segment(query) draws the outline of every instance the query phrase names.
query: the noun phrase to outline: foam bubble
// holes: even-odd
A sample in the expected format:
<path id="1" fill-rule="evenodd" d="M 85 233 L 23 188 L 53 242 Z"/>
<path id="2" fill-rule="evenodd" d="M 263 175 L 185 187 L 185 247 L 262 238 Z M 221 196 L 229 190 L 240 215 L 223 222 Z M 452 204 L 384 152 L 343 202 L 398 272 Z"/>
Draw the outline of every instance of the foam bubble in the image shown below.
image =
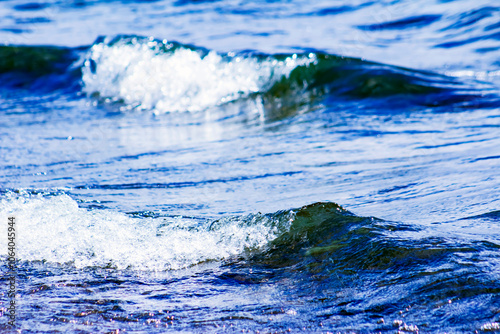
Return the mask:
<path id="1" fill-rule="evenodd" d="M 234 54 L 222 55 L 212 51 L 208 53 L 182 46 L 168 50 L 167 44 L 150 40 L 124 39 L 113 44 L 99 43 L 92 46 L 83 68 L 84 91 L 88 94 L 95 94 L 113 101 L 122 101 L 130 107 L 142 109 L 153 109 L 157 112 L 199 111 L 237 99 L 270 87 L 272 83 L 288 75 L 295 67 L 308 64 L 314 61 L 314 57 L 292 55 L 281 60 L 270 57 L 239 56 Z"/>
<path id="2" fill-rule="evenodd" d="M 103 267 L 109 266 L 120 269 L 158 270 L 179 269 L 210 260 L 220 260 L 240 254 L 246 250 L 263 247 L 280 233 L 278 226 L 268 216 L 260 215 L 227 218 L 211 223 L 207 221 L 203 223 L 178 217 L 167 220 L 163 218 L 134 218 L 125 214 L 108 210 L 90 210 L 79 207 L 76 201 L 66 194 L 52 197 L 34 196 L 4 198 L 0 203 L 0 216 L 5 222 L 10 215 L 16 216 L 17 240 L 17 256 L 19 260 L 36 261 L 46 261 L 56 263 L 68 263 L 78 268 L 94 266 Z M 0 255 L 6 255 L 7 246 L 5 238 L 0 238 Z"/>

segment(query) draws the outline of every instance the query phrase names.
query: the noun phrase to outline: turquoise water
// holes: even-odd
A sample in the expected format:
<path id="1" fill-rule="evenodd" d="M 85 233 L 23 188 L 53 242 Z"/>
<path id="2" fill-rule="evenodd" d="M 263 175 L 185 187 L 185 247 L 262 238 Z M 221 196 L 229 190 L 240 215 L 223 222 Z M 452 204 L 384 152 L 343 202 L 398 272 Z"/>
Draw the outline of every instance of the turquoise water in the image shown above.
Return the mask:
<path id="1" fill-rule="evenodd" d="M 251 332 L 362 333 L 385 332 L 500 332 L 500 173 L 499 23 L 500 7 L 493 1 L 418 1 L 342 2 L 263 1 L 240 3 L 225 1 L 46 1 L 38 2 L 2 1 L 0 10 L 0 148 L 0 208 L 4 237 L 0 237 L 0 255 L 7 260 L 7 216 L 17 217 L 17 328 L 7 327 L 7 261 L 1 261 L 0 322 L 1 332 L 73 332 L 78 333 L 141 332 Z"/>

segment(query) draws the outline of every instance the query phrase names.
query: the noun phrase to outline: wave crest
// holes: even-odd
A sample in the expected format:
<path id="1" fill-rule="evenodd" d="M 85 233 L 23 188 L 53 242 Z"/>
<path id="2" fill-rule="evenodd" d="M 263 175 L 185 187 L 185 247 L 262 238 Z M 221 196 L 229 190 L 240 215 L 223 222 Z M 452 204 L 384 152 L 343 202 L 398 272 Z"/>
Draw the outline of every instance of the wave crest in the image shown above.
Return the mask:
<path id="1" fill-rule="evenodd" d="M 158 112 L 199 111 L 215 105 L 219 105 L 269 88 L 273 82 L 289 74 L 297 66 L 314 62 L 314 56 L 291 56 L 280 59 L 268 57 L 247 57 L 231 54 L 223 54 L 178 44 L 137 37 L 121 37 L 109 42 L 103 41 L 93 44 L 83 68 L 84 92 L 96 95 L 112 101 L 122 102 L 130 107 L 142 109 L 153 109 Z"/>
<path id="2" fill-rule="evenodd" d="M 211 260 L 222 260 L 267 245 L 270 240 L 274 239 L 287 224 L 287 220 L 279 222 L 269 216 L 257 214 L 244 217 L 230 217 L 216 221 L 211 224 L 181 217 L 173 218 L 135 218 L 122 213 L 105 210 L 89 210 L 79 207 L 77 202 L 67 195 L 59 195 L 51 197 L 35 196 L 5 198 L 0 203 L 0 216 L 5 217 L 12 215 L 16 216 L 18 251 L 18 258 L 23 261 L 40 261 L 72 265 L 78 268 L 91 267 L 108 267 L 120 269 L 149 270 L 161 270 L 180 269 Z M 6 238 L 2 238 L 0 245 L 1 250 L 7 250 Z"/>

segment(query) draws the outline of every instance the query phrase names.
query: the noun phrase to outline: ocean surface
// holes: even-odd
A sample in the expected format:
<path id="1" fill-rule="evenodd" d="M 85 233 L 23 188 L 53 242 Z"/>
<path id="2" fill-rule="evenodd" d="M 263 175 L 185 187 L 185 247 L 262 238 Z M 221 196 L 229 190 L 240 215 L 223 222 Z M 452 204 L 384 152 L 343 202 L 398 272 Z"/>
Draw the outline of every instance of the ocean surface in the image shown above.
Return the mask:
<path id="1" fill-rule="evenodd" d="M 496 0 L 339 0 L 333 1 L 265 0 L 249 1 L 209 0 L 143 1 L 61 0 L 16 1 L 0 1 L 0 333 L 483 333 L 500 332 L 500 3 Z M 15 329 L 8 326 L 7 225 L 9 216 L 16 217 L 17 284 Z"/>

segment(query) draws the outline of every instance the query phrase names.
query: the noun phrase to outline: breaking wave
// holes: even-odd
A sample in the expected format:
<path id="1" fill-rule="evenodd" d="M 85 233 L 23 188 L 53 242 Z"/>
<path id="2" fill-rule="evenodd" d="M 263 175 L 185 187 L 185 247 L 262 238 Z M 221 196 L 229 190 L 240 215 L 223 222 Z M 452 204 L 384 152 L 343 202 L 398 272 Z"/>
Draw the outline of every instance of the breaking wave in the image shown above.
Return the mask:
<path id="1" fill-rule="evenodd" d="M 321 52 L 269 55 L 250 53 L 221 53 L 178 43 L 133 36 L 121 36 L 113 39 L 102 38 L 91 47 L 83 66 L 83 89 L 87 94 L 106 102 L 122 104 L 122 109 L 151 109 L 157 113 L 187 111 L 198 111 L 240 100 L 253 99 L 258 102 L 260 108 L 271 110 L 299 109 L 303 105 L 312 103 L 318 98 L 333 96 L 340 98 L 388 98 L 401 102 L 433 106 L 454 103 L 462 103 L 477 98 L 473 92 L 455 78 L 429 72 L 408 69 L 375 63 L 358 59 L 326 54 Z"/>
<path id="2" fill-rule="evenodd" d="M 180 217 L 174 218 L 134 218 L 126 214 L 104 210 L 90 210 L 79 207 L 77 202 L 67 195 L 59 195 L 53 197 L 33 196 L 2 199 L 0 209 L 1 217 L 15 215 L 18 229 L 18 258 L 23 261 L 40 261 L 72 265 L 78 268 L 89 267 L 108 267 L 120 269 L 153 270 L 164 270 L 185 268 L 205 261 L 220 260 L 263 246 L 276 237 L 288 223 L 287 217 L 276 220 L 264 215 L 253 215 L 246 217 L 232 217 L 209 223 Z M 1 249 L 7 250 L 6 238 L 0 242 Z"/>

